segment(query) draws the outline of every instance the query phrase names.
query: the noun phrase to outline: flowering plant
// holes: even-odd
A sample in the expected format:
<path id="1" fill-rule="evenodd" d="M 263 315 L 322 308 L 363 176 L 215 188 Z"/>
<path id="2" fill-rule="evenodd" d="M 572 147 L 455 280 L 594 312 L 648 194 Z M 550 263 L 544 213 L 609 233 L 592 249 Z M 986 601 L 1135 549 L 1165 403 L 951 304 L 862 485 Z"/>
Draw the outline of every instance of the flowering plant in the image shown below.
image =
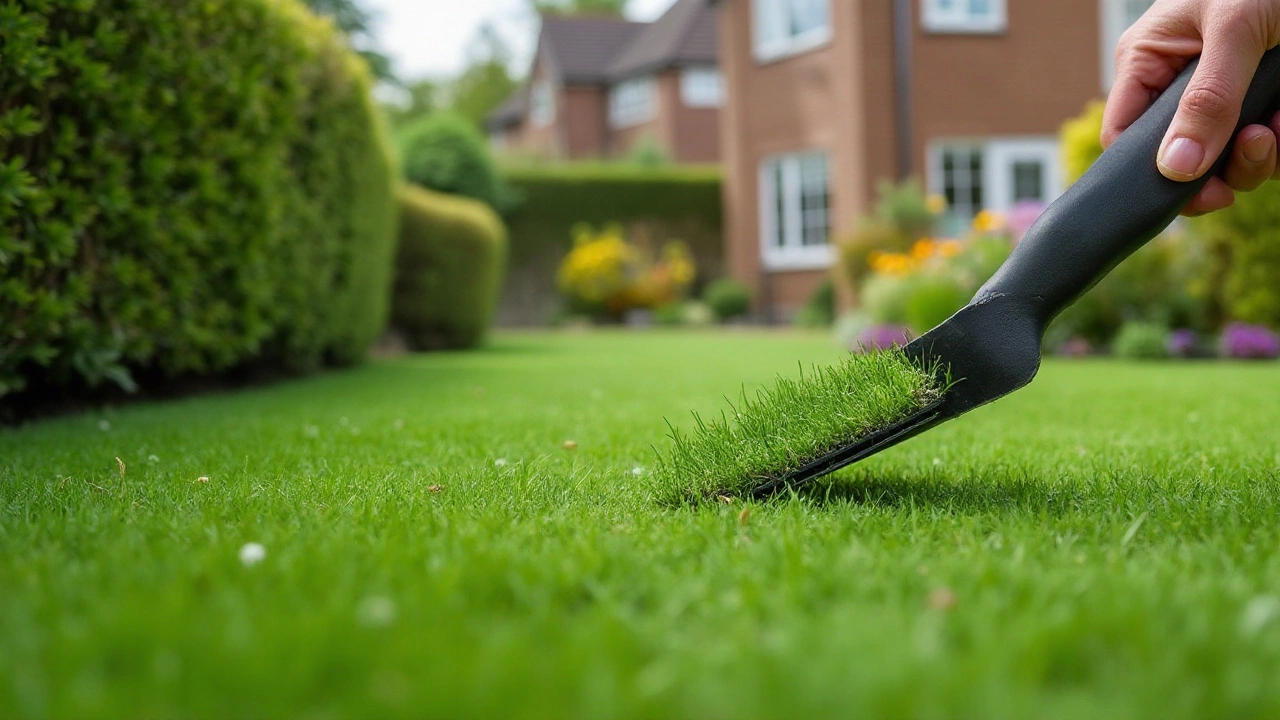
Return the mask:
<path id="1" fill-rule="evenodd" d="M 900 325 L 885 324 L 887 325 L 876 325 L 868 328 L 859 334 L 852 350 L 858 353 L 883 351 L 908 344 L 914 338 L 910 328 Z"/>
<path id="2" fill-rule="evenodd" d="M 961 239 L 927 238 L 916 241 L 905 252 L 873 251 L 868 256 L 869 275 L 861 288 L 861 298 L 864 309 L 875 322 L 888 325 L 904 325 L 917 333 L 923 333 L 945 320 L 965 305 L 978 289 L 1006 259 L 1012 247 L 1003 216 L 985 210 L 976 217 L 968 237 Z"/>
<path id="3" fill-rule="evenodd" d="M 642 308 L 653 309 L 684 298 L 696 276 L 696 265 L 686 246 L 677 240 L 663 246 L 655 262 L 643 248 L 627 241 L 620 226 L 612 225 L 597 231 L 586 224 L 574 228 L 574 247 L 561 264 L 557 277 L 559 288 L 575 309 L 600 317 L 619 319 L 629 310 Z"/>
<path id="4" fill-rule="evenodd" d="M 1241 323 L 1232 323 L 1224 329 L 1221 340 L 1221 349 L 1224 356 L 1237 359 L 1275 359 L 1280 357 L 1280 337 L 1266 327 Z"/>

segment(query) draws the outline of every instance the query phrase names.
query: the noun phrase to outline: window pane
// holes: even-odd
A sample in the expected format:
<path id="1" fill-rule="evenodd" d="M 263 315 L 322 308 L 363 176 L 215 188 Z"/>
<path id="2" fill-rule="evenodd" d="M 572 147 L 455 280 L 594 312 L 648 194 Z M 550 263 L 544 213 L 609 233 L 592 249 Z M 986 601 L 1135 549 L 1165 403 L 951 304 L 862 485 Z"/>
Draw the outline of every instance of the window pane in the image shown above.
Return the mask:
<path id="1" fill-rule="evenodd" d="M 774 44 L 785 39 L 787 35 L 787 15 L 786 0 L 754 0 L 753 7 L 755 11 L 756 46 Z"/>
<path id="2" fill-rule="evenodd" d="M 683 71 L 681 75 L 681 89 L 683 102 L 688 106 L 698 108 L 719 107 L 723 101 L 723 81 L 719 70 L 712 68 L 690 68 Z"/>
<path id="3" fill-rule="evenodd" d="M 801 184 L 802 234 L 801 242 L 805 247 L 828 245 L 830 231 L 828 165 L 825 155 L 814 154 L 803 156 L 799 159 Z"/>
<path id="4" fill-rule="evenodd" d="M 828 24 L 828 0 L 787 0 L 789 15 L 791 36 L 795 36 L 825 28 Z"/>
<path id="5" fill-rule="evenodd" d="M 787 191 L 785 178 L 784 165 L 782 161 L 774 161 L 773 166 L 773 190 L 775 198 L 775 209 L 774 246 L 780 248 L 786 246 L 786 228 L 788 224 L 788 219 L 786 209 L 786 195 Z"/>
<path id="6" fill-rule="evenodd" d="M 1045 168 L 1041 163 L 1034 161 L 1019 161 L 1012 164 L 1013 183 L 1013 202 L 1025 200 L 1045 200 L 1044 185 L 1044 176 Z"/>
<path id="7" fill-rule="evenodd" d="M 983 186 L 983 176 L 984 152 L 982 147 L 962 145 L 941 148 L 941 160 L 940 189 L 947 201 L 951 221 L 948 225 L 965 223 L 972 219 L 985 204 L 985 190 Z M 948 231 L 956 231 L 949 227 Z"/>

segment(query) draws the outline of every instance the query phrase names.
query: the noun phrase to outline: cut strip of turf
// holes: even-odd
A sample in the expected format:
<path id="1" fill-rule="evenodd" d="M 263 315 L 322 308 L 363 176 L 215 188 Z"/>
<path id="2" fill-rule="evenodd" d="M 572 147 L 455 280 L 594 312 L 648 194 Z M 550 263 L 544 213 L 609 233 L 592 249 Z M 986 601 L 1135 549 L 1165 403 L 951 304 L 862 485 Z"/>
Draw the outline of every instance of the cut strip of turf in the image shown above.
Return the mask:
<path id="1" fill-rule="evenodd" d="M 695 426 L 688 434 L 671 427 L 672 447 L 660 453 L 655 475 L 657 498 L 666 504 L 699 503 L 723 497 L 739 497 L 768 482 L 774 481 L 816 459 L 903 420 L 937 400 L 942 391 L 934 374 L 916 367 L 900 350 L 851 356 L 832 366 L 817 366 L 797 379 L 779 377 L 772 387 L 762 388 L 751 399 L 744 388 L 737 403 L 731 401 L 718 420 L 707 421 L 694 412 Z"/>

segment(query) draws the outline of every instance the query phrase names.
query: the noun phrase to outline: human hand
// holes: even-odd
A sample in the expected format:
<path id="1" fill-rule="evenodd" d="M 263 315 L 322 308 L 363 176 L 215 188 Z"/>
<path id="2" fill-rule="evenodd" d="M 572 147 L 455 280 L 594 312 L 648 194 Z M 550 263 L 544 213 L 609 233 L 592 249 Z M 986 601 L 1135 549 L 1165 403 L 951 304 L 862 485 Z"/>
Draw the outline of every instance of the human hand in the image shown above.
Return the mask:
<path id="1" fill-rule="evenodd" d="M 1122 36 L 1116 55 L 1116 77 L 1105 111 L 1101 144 L 1106 148 L 1145 111 L 1196 55 L 1202 57 L 1159 152 L 1157 163 L 1162 174 L 1175 181 L 1191 181 L 1204 175 L 1222 154 L 1238 122 L 1244 97 L 1264 52 L 1280 43 L 1280 0 L 1157 0 L 1150 10 Z M 1231 206 L 1236 191 L 1251 191 L 1270 178 L 1280 178 L 1277 162 L 1277 146 L 1280 141 L 1280 112 L 1265 124 L 1249 125 L 1239 132 L 1223 177 L 1212 178 L 1184 210 L 1184 215 L 1198 215 Z"/>

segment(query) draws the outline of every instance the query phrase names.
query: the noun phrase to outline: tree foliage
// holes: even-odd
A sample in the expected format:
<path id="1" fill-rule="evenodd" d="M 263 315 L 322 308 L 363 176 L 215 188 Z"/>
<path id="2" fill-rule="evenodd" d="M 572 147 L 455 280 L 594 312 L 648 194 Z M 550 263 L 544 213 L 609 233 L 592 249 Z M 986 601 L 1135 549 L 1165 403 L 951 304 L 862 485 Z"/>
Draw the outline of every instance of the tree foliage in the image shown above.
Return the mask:
<path id="1" fill-rule="evenodd" d="M 618 16 L 623 16 L 628 0 L 531 0 L 531 4 L 537 12 L 566 15 L 579 15 L 588 14 Z"/>
<path id="2" fill-rule="evenodd" d="M 391 60 L 376 49 L 376 40 L 373 30 L 373 15 L 361 5 L 361 0 L 304 0 L 309 8 L 317 14 L 331 18 L 336 26 L 351 39 L 354 48 L 366 61 L 377 78 L 383 80 L 393 80 L 394 76 Z"/>

